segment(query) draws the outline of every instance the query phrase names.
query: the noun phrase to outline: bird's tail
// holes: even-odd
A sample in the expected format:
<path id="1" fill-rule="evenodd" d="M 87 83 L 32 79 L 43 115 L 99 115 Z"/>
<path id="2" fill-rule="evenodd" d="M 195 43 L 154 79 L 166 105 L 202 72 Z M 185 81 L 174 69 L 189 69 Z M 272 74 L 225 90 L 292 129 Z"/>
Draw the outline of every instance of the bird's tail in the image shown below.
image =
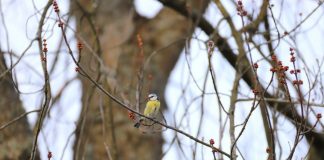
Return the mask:
<path id="1" fill-rule="evenodd" d="M 141 124 L 144 119 L 141 118 L 138 122 L 134 124 L 135 129 L 136 128 L 139 128 Z"/>
<path id="2" fill-rule="evenodd" d="M 140 126 L 140 122 L 138 122 L 134 124 L 135 129 L 136 128 L 139 128 Z"/>

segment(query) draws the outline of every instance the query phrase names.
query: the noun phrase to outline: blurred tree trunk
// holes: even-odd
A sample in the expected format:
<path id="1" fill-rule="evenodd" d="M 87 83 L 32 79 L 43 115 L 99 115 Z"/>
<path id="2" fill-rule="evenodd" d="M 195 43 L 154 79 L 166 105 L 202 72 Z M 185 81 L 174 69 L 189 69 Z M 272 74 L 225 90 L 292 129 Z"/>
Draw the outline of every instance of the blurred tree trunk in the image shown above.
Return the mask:
<path id="1" fill-rule="evenodd" d="M 143 101 L 148 92 L 152 91 L 158 94 L 162 100 L 162 108 L 166 108 L 166 104 L 163 100 L 164 89 L 166 85 L 170 72 L 173 68 L 184 46 L 186 38 L 191 36 L 194 26 L 190 27 L 192 23 L 186 18 L 167 8 L 162 9 L 156 17 L 150 20 L 142 17 L 137 14 L 133 6 L 133 1 L 125 0 L 116 0 L 96 1 L 97 3 L 91 1 L 84 0 L 80 1 L 71 1 L 71 14 L 75 16 L 77 21 L 77 37 L 93 50 L 85 47 L 82 54 L 81 65 L 85 67 L 87 72 L 109 91 L 132 106 L 136 104 L 136 94 L 140 67 L 150 55 L 154 54 L 148 64 L 144 69 L 143 80 L 143 88 L 140 101 Z M 149 135 L 142 134 L 139 130 L 133 127 L 134 122 L 128 118 L 128 112 L 109 99 L 99 91 L 86 79 L 80 76 L 83 84 L 83 106 L 79 121 L 77 125 L 76 138 L 74 146 L 74 159 L 123 159 L 127 160 L 136 159 L 146 160 L 161 159 L 163 141 L 160 133 Z M 144 53 L 144 57 L 141 55 L 137 40 L 138 33 L 142 37 Z M 207 3 L 201 5 L 188 3 L 188 8 L 205 8 Z M 140 111 L 142 111 L 145 104 L 140 104 Z M 193 1 L 193 3 L 200 3 L 203 1 Z"/>
<path id="2" fill-rule="evenodd" d="M 11 124 L 0 130 L 0 160 L 23 160 L 27 159 L 30 155 L 32 144 L 33 136 L 26 117 L 25 116 Z M 25 112 L 24 108 L 23 108 L 19 98 L 19 95 L 16 90 L 14 82 L 10 71 L 6 75 L 0 78 L 0 114 L 1 112 L 0 121 L 0 125 L 1 127 L 6 124 L 10 121 L 18 117 Z M 4 53 L 0 51 L 0 73 L 4 73 L 7 69 L 4 57 Z M 39 156 L 37 154 L 36 159 L 39 159 Z"/>

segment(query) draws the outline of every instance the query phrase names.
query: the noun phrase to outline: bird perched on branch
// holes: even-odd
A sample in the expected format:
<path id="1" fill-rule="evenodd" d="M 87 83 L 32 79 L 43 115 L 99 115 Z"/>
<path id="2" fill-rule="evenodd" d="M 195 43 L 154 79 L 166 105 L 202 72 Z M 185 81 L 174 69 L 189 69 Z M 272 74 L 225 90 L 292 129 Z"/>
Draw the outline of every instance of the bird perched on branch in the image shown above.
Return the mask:
<path id="1" fill-rule="evenodd" d="M 146 104 L 146 107 L 144 111 L 144 115 L 151 118 L 156 118 L 157 115 L 159 111 L 160 107 L 160 102 L 158 96 L 154 93 L 152 93 L 148 95 L 148 100 Z M 141 124 L 144 119 L 144 117 L 141 117 L 139 121 L 134 125 L 134 127 L 139 128 Z"/>

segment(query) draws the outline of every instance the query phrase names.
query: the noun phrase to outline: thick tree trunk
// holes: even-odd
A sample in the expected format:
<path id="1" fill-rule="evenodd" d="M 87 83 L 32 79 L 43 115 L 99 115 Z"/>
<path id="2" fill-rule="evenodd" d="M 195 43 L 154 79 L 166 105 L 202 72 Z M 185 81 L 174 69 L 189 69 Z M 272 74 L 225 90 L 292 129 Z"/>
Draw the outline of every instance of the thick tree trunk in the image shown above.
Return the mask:
<path id="1" fill-rule="evenodd" d="M 24 108 L 23 108 L 19 98 L 19 94 L 17 93 L 15 88 L 13 78 L 12 80 L 11 72 L 8 72 L 6 75 L 0 78 L 0 114 L 1 112 L 0 121 L 0 160 L 23 160 L 27 159 L 30 155 L 31 150 L 32 146 L 32 133 L 29 127 L 28 122 L 26 117 L 23 117 L 7 126 L 6 124 L 11 121 L 18 117 L 25 112 Z M 4 73 L 7 69 L 5 62 L 4 53 L 0 52 L 0 73 Z M 39 159 L 38 155 L 35 159 Z"/>
<path id="2" fill-rule="evenodd" d="M 143 101 L 145 96 L 152 91 L 158 94 L 162 100 L 162 108 L 166 108 L 163 98 L 164 89 L 169 75 L 177 60 L 179 55 L 183 49 L 187 37 L 191 36 L 194 27 L 190 27 L 191 21 L 170 9 L 164 8 L 154 19 L 150 20 L 144 18 L 137 15 L 133 7 L 132 1 L 124 0 L 96 1 L 99 3 L 95 4 L 85 1 L 73 2 L 71 12 L 76 17 L 78 34 L 85 43 L 91 47 L 92 51 L 85 48 L 82 54 L 81 65 L 86 68 L 86 71 L 109 91 L 135 108 L 136 100 L 135 96 L 137 92 L 138 78 L 140 67 L 147 59 L 151 59 L 144 68 L 143 79 L 143 88 L 140 101 Z M 74 149 L 74 159 L 125 159 L 129 160 L 134 159 L 149 160 L 161 158 L 163 141 L 160 133 L 150 135 L 142 134 L 141 131 L 133 127 L 134 122 L 128 118 L 128 112 L 120 107 L 99 91 L 95 89 L 94 85 L 80 75 L 83 85 L 83 107 L 77 127 Z M 137 38 L 138 33 L 142 37 L 144 58 L 142 57 Z M 140 111 L 143 110 L 144 104 L 140 104 Z M 95 59 L 95 54 L 100 59 Z"/>

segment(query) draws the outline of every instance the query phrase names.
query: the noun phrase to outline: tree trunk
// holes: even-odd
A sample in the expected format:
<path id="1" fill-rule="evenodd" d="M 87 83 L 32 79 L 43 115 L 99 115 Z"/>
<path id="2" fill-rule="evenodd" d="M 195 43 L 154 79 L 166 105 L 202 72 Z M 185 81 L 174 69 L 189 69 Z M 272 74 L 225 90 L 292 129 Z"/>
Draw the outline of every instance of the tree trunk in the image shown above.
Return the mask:
<path id="1" fill-rule="evenodd" d="M 25 116 L 14 122 L 9 125 L 6 124 L 18 117 L 25 112 L 24 108 L 23 108 L 19 98 L 19 95 L 16 90 L 14 82 L 12 78 L 11 72 L 9 72 L 0 78 L 0 92 L 1 96 L 0 101 L 0 114 L 1 112 L 0 121 L 0 159 L 3 160 L 14 160 L 12 159 L 23 160 L 28 159 L 31 151 L 33 138 L 31 130 L 29 127 L 27 119 Z M 4 73 L 8 69 L 6 66 L 3 52 L 0 52 L 0 73 Z M 37 154 L 36 159 L 39 159 L 39 156 Z"/>
<path id="2" fill-rule="evenodd" d="M 169 75 L 175 64 L 184 46 L 186 38 L 191 36 L 193 29 L 189 27 L 191 23 L 188 19 L 167 8 L 162 9 L 158 15 L 152 20 L 145 19 L 137 14 L 133 7 L 132 1 L 122 0 L 98 1 L 97 5 L 84 0 L 79 2 L 72 2 L 71 13 L 77 18 L 77 35 L 86 44 L 83 53 L 81 53 L 81 64 L 92 77 L 107 90 L 118 98 L 122 99 L 135 108 L 137 102 L 136 97 L 136 93 L 141 95 L 140 102 L 144 101 L 145 96 L 150 92 L 155 92 L 162 98 L 162 108 L 167 108 L 163 100 L 163 94 Z M 128 112 L 99 91 L 86 79 L 80 76 L 83 84 L 83 107 L 77 127 L 74 149 L 74 159 L 125 159 L 129 160 L 136 159 L 146 160 L 161 159 L 163 141 L 160 133 L 150 134 L 144 134 L 139 130 L 133 127 L 134 122 L 128 118 Z M 139 45 L 138 38 L 144 43 L 142 53 Z M 141 103 L 139 110 L 142 112 L 145 105 Z M 138 84 L 142 84 L 143 89 L 139 91 Z M 150 59 L 143 69 L 141 73 L 141 67 Z M 137 78 L 142 77 L 143 82 Z M 88 45 L 92 49 L 87 48 Z M 95 58 L 95 55 L 100 58 Z"/>

